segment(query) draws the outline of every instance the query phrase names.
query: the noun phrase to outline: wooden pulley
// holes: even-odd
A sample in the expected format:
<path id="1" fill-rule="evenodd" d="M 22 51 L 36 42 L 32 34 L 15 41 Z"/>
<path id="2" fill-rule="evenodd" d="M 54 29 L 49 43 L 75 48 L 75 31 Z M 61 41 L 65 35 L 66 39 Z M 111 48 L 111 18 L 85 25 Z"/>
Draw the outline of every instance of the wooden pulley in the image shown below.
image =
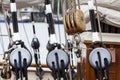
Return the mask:
<path id="1" fill-rule="evenodd" d="M 74 33 L 80 33 L 85 31 L 85 25 L 86 27 L 85 22 L 85 18 L 83 13 L 80 9 L 76 9 L 73 14 L 74 26 L 76 32 Z"/>
<path id="2" fill-rule="evenodd" d="M 64 17 L 64 26 L 66 33 L 68 33 L 70 35 L 74 35 L 76 33 L 81 33 L 85 31 L 85 25 L 86 27 L 85 22 L 85 18 L 83 12 L 79 9 L 81 8 L 77 8 L 76 10 L 76 7 L 79 7 L 75 4 L 77 3 L 74 3 L 75 6 L 74 10 L 73 8 L 66 13 Z"/>
<path id="3" fill-rule="evenodd" d="M 65 32 L 69 34 L 72 33 L 72 29 L 70 27 L 70 16 L 69 12 L 67 12 L 64 17 L 64 26 Z"/>
<path id="4" fill-rule="evenodd" d="M 73 15 L 73 11 L 70 11 L 66 13 L 64 17 L 64 28 L 67 34 L 68 33 L 70 35 L 71 35 L 77 32 L 77 28 L 75 28 L 74 21 L 73 17 L 74 19 Z"/>
<path id="5" fill-rule="evenodd" d="M 71 30 L 71 34 L 77 33 L 77 31 L 76 26 L 74 22 L 74 18 L 73 13 L 74 15 L 74 10 L 71 10 L 69 17 L 71 18 L 69 18 L 70 20 L 70 27 L 72 31 Z"/>

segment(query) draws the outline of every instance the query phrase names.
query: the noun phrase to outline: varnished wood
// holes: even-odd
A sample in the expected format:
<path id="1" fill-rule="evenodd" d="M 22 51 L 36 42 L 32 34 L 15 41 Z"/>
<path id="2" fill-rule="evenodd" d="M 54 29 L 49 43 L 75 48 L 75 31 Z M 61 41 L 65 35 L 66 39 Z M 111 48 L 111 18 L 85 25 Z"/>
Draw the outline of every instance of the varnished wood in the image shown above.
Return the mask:
<path id="1" fill-rule="evenodd" d="M 69 26 L 71 26 L 70 21 L 70 14 L 71 13 L 67 12 L 64 17 L 64 28 L 66 32 L 66 33 L 71 34 L 72 30 L 73 29 Z"/>
<path id="2" fill-rule="evenodd" d="M 74 22 L 74 26 L 76 30 L 75 34 L 76 33 L 78 32 L 81 33 L 85 31 L 85 25 L 86 27 L 84 15 L 82 11 L 78 9 L 74 11 L 73 16 L 74 20 L 73 18 Z"/>
<path id="3" fill-rule="evenodd" d="M 114 49 L 115 47 L 115 62 L 112 62 L 110 66 L 109 67 L 109 74 L 110 80 L 120 80 L 120 43 L 118 42 L 103 42 L 107 48 L 110 48 L 112 46 Z M 90 48 L 91 41 L 85 41 L 85 42 L 87 46 L 87 57 L 86 61 L 87 59 L 85 66 L 86 71 L 85 74 L 85 79 L 83 80 L 95 80 L 94 71 L 90 66 L 88 62 L 89 50 L 90 52 L 89 48 Z"/>
<path id="4" fill-rule="evenodd" d="M 81 33 L 85 31 L 85 27 L 86 27 L 84 15 L 82 11 L 78 9 L 76 10 L 71 10 L 66 13 L 64 17 L 64 28 L 66 32 L 67 33 L 71 35 L 75 34 L 76 33 Z"/>

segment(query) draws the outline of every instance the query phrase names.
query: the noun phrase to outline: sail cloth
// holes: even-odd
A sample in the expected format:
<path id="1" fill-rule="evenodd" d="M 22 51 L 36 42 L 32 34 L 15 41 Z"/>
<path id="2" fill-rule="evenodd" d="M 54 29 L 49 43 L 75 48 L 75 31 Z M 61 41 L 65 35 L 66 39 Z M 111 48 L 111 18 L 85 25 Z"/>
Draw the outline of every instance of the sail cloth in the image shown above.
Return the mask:
<path id="1" fill-rule="evenodd" d="M 98 12 L 100 15 L 100 20 L 105 23 L 116 27 L 120 28 L 120 0 L 96 0 L 98 5 Z M 81 2 L 81 8 L 85 15 L 86 21 L 88 24 L 89 20 L 89 10 L 87 2 L 89 0 L 80 0 Z"/>
<path id="2" fill-rule="evenodd" d="M 18 5 L 16 5 L 18 9 L 27 7 L 36 5 L 37 4 L 41 4 L 45 2 L 45 0 L 16 0 L 16 4 Z M 10 0 L 4 0 L 0 0 L 0 3 L 3 1 L 4 7 L 8 9 L 10 8 Z"/>
<path id="3" fill-rule="evenodd" d="M 98 6 L 98 10 L 100 14 L 101 20 L 106 23 L 120 28 L 120 0 L 97 0 Z M 33 5 L 44 3 L 45 0 L 16 0 L 17 6 L 17 8 L 21 8 L 26 7 Z M 81 8 L 82 9 L 84 13 L 86 18 L 86 22 L 89 22 L 89 12 L 88 3 L 87 5 L 88 0 L 80 0 Z M 3 0 L 4 5 L 6 8 L 10 8 L 9 7 L 10 0 Z M 2 0 L 0 0 L 1 3 Z M 66 1 L 67 3 L 67 0 Z"/>

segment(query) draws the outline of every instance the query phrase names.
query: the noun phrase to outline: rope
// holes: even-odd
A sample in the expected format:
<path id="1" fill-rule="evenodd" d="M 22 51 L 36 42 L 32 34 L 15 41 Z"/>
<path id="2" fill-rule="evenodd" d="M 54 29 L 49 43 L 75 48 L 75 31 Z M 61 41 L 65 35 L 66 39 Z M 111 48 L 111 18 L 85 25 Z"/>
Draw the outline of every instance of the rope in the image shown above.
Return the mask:
<path id="1" fill-rule="evenodd" d="M 72 0 L 70 0 L 66 3 L 68 3 L 68 9 L 71 10 L 72 8 Z"/>
<path id="2" fill-rule="evenodd" d="M 1 0 L 2 6 L 2 11 L 4 15 L 4 18 L 5 22 L 8 35 L 9 41 L 12 42 L 12 39 L 10 38 L 11 34 L 10 36 L 9 31 L 10 27 L 6 20 L 6 17 L 7 13 L 5 13 L 5 10 L 3 6 L 3 0 Z M 5 53 L 4 45 L 3 38 L 4 37 L 1 37 L 1 41 L 2 49 L 4 53 L 3 59 L 5 59 L 5 62 L 2 64 L 7 63 L 8 63 L 8 66 L 6 67 L 10 67 L 9 63 L 7 62 L 8 54 L 6 58 Z M 1 34 L 2 34 L 1 24 L 0 26 L 0 30 Z M 11 80 L 11 78 L 9 79 Z M 4 65 L 3 66 L 4 68 Z"/>
<path id="3" fill-rule="evenodd" d="M 79 9 L 81 9 L 80 4 L 80 0 L 78 0 L 78 5 Z"/>
<path id="4" fill-rule="evenodd" d="M 5 52 L 3 41 L 2 33 L 1 24 L 0 26 L 0 30 L 1 40 L 1 44 L 3 52 Z M 1 0 L 2 6 L 2 11 L 3 9 L 3 0 Z"/>
<path id="5" fill-rule="evenodd" d="M 59 18 L 60 14 L 60 10 L 59 12 L 60 8 L 60 1 L 62 0 L 58 0 L 58 1 L 57 5 L 58 4 L 57 8 L 58 7 L 57 12 L 57 16 L 58 24 L 58 28 L 59 38 L 59 42 L 61 45 L 61 40 L 60 27 L 59 20 L 60 16 Z"/>
<path id="6" fill-rule="evenodd" d="M 61 3 L 62 5 L 63 3 L 62 8 L 62 15 L 64 16 L 65 15 L 66 7 L 66 0 L 62 0 Z"/>
<path id="7" fill-rule="evenodd" d="M 100 18 L 98 12 L 97 0 L 95 0 L 96 10 L 97 16 L 98 20 L 97 18 L 98 24 L 98 26 L 100 35 L 100 39 L 102 42 L 102 34 L 100 22 Z"/>
<path id="8" fill-rule="evenodd" d="M 6 19 L 8 15 L 7 13 L 8 12 L 3 9 L 4 17 L 5 22 L 8 35 L 9 41 L 12 45 L 13 41 L 11 37 L 10 38 L 11 35 L 9 29 L 10 31 L 10 25 L 8 24 Z"/>
<path id="9" fill-rule="evenodd" d="M 22 23 L 25 34 L 29 47 L 31 53 L 32 51 L 31 45 L 27 34 L 27 31 L 26 31 L 24 23 Z M 23 21 L 22 16 L 20 13 L 21 20 Z"/>
<path id="10" fill-rule="evenodd" d="M 0 24 L 0 36 L 1 34 L 0 38 L 1 36 L 0 40 L 1 38 L 1 43 L 0 41 L 2 48 L 3 52 L 5 52 L 3 39 L 2 35 L 2 31 L 1 26 Z"/>
<path id="11" fill-rule="evenodd" d="M 2 29 L 1 28 L 2 26 L 0 24 L 0 30 L 1 34 L 0 32 L 1 36 L 1 44 L 3 52 L 4 54 L 5 51 L 4 44 L 3 40 L 4 42 L 2 35 Z M 1 0 L 2 5 L 1 3 L 2 7 L 2 12 L 3 12 L 6 25 L 7 28 L 7 22 L 5 18 L 5 16 L 3 4 L 3 0 Z M 5 54 L 4 57 L 2 58 L 5 58 Z M 8 32 L 8 28 L 7 31 Z M 9 34 L 10 33 L 8 33 L 8 34 Z M 10 40 L 10 39 L 9 38 L 9 40 Z"/>

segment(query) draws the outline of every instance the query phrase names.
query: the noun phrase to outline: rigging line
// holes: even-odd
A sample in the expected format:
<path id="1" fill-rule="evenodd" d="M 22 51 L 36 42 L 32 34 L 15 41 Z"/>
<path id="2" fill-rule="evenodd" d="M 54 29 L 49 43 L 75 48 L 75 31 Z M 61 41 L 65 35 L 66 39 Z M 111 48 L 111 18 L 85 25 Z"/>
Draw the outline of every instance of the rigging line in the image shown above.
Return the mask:
<path id="1" fill-rule="evenodd" d="M 35 54 L 37 54 L 37 59 L 38 57 L 37 65 L 38 63 L 40 68 L 42 66 L 41 63 L 40 52 L 41 51 L 37 50 L 34 49 Z"/>
<path id="2" fill-rule="evenodd" d="M 68 10 L 71 10 L 71 1 L 69 0 L 66 1 L 68 8 Z"/>
<path id="3" fill-rule="evenodd" d="M 65 48 L 67 51 L 68 53 L 68 46 L 67 43 L 68 45 L 67 40 L 67 35 L 64 29 L 65 42 Z"/>
<path id="4" fill-rule="evenodd" d="M 66 0 L 62 0 L 61 4 L 63 4 L 62 9 L 62 15 L 64 16 L 67 9 L 66 4 Z"/>
<path id="5" fill-rule="evenodd" d="M 98 26 L 100 35 L 100 39 L 102 42 L 102 34 L 100 22 L 100 18 L 98 12 L 97 0 L 95 0 L 96 10 L 97 16 L 98 20 L 97 18 L 98 24 Z"/>
<path id="6" fill-rule="evenodd" d="M 67 52 L 69 52 L 68 46 L 67 35 L 64 29 L 65 38 L 65 42 L 66 46 L 65 45 Z M 71 5 L 72 7 L 71 3 L 72 5 L 71 1 L 72 2 L 71 0 L 68 1 L 68 0 L 66 1 L 66 5 L 68 6 L 68 8 L 67 10 L 71 10 L 72 9 Z M 68 67 L 70 71 L 69 72 L 69 79 L 72 80 L 72 74 L 71 69 L 71 65 L 70 63 Z M 70 55 L 72 54 L 67 54 Z M 70 5 L 69 6 L 69 4 L 70 4 Z M 71 60 L 70 59 L 70 61 L 71 61 Z"/>
<path id="7" fill-rule="evenodd" d="M 7 24 L 6 17 L 7 13 L 4 8 L 3 4 L 3 0 L 2 1 L 2 11 L 3 13 L 6 26 L 8 35 L 9 35 L 8 38 L 9 36 L 9 40 L 10 42 L 10 38 L 9 29 L 8 30 L 9 25 Z"/>
<path id="8" fill-rule="evenodd" d="M 9 31 L 7 26 L 8 26 L 6 19 L 6 15 L 3 4 L 3 0 L 1 0 L 2 6 L 2 11 L 3 13 L 6 26 L 8 35 L 9 35 Z M 9 40 L 10 42 L 10 37 Z"/>
<path id="9" fill-rule="evenodd" d="M 68 53 L 69 52 L 68 47 L 67 37 L 67 33 L 65 32 L 65 28 L 64 30 L 65 42 L 65 49 Z M 70 80 L 72 80 L 71 69 L 71 68 L 70 64 L 68 68 L 70 69 L 69 75 L 70 77 Z"/>
<path id="10" fill-rule="evenodd" d="M 59 42 L 61 45 L 61 40 L 60 27 L 60 20 L 59 22 L 60 14 L 60 1 L 62 0 L 58 0 L 58 6 L 56 7 L 58 7 L 57 11 L 57 15 L 58 25 L 58 30 L 59 38 Z"/>
<path id="11" fill-rule="evenodd" d="M 80 3 L 81 5 L 80 0 L 78 0 L 78 6 L 80 10 L 81 8 Z"/>
<path id="12" fill-rule="evenodd" d="M 32 50 L 29 39 L 27 33 L 26 29 L 25 28 L 24 22 L 22 22 L 23 27 L 25 34 L 29 47 L 31 53 L 32 51 Z M 21 13 L 20 15 L 21 21 L 23 21 Z"/>
<path id="13" fill-rule="evenodd" d="M 68 4 L 68 0 L 64 0 L 62 4 L 65 6 L 63 6 L 64 14 L 68 11 L 69 7 Z"/>
<path id="14" fill-rule="evenodd" d="M 55 0 L 52 0 L 52 11 L 54 11 L 54 8 Z"/>
<path id="15" fill-rule="evenodd" d="M 64 16 L 68 8 L 68 5 L 66 0 L 64 0 L 62 4 L 63 4 L 63 6 L 62 10 L 64 10 L 63 12 L 63 16 Z M 65 40 L 65 44 L 67 44 L 67 33 L 66 35 L 65 28 L 64 30 L 63 33 L 64 31 Z M 64 26 L 63 24 L 63 29 L 64 27 Z M 67 47 L 66 45 L 65 47 Z M 64 9 L 65 7 L 65 10 Z"/>
<path id="16" fill-rule="evenodd" d="M 12 44 L 13 41 L 11 36 L 10 29 L 10 23 L 9 25 L 6 19 L 8 15 L 7 12 L 8 14 L 8 12 L 4 10 L 4 7 L 3 10 L 5 22 L 7 31 L 10 44 Z"/>
<path id="17" fill-rule="evenodd" d="M 41 58 L 40 51 L 38 49 L 38 56 L 39 62 L 38 63 L 40 67 L 42 67 Z"/>
<path id="18" fill-rule="evenodd" d="M 1 36 L 0 40 L 1 39 L 0 41 L 3 52 L 5 52 L 4 44 L 3 40 L 3 36 Z M 2 35 L 2 33 L 1 24 L 0 27 L 0 35 Z"/>
<path id="19" fill-rule="evenodd" d="M 4 44 L 2 34 L 2 29 L 1 28 L 2 26 L 0 24 L 0 28 L 1 40 L 1 44 L 3 52 L 5 52 Z M 1 0 L 2 5 L 1 3 L 2 7 L 2 11 L 3 9 L 3 0 Z M 6 20 L 5 19 L 5 21 L 6 21 Z M 5 58 L 5 55 L 4 56 Z"/>

